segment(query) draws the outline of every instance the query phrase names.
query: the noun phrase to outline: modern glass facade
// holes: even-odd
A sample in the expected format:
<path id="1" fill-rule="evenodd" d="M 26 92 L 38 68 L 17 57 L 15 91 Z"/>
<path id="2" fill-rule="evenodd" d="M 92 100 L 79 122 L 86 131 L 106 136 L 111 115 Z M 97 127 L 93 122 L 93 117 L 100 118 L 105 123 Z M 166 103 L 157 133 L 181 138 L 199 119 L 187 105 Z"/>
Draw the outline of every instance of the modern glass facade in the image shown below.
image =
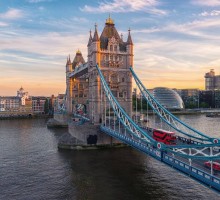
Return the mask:
<path id="1" fill-rule="evenodd" d="M 184 104 L 182 99 L 179 94 L 175 91 L 171 89 L 163 87 L 158 87 L 153 89 L 153 94 L 154 98 L 156 98 L 158 102 L 166 108 L 169 109 L 182 109 L 184 108 Z"/>

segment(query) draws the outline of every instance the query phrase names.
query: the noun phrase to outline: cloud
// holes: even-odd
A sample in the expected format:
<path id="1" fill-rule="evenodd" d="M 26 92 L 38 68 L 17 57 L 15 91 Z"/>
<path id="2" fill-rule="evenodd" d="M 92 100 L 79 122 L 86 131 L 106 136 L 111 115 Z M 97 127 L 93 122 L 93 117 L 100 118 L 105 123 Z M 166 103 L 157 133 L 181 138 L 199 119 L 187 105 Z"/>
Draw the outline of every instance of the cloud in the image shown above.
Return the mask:
<path id="1" fill-rule="evenodd" d="M 89 20 L 83 17 L 75 17 L 74 16 L 73 21 L 83 23 L 89 22 Z"/>
<path id="2" fill-rule="evenodd" d="M 4 27 L 8 26 L 8 24 L 4 22 L 0 22 L 0 27 Z"/>
<path id="3" fill-rule="evenodd" d="M 35 3 L 46 2 L 50 2 L 54 0 L 26 0 L 27 2 L 31 3 Z"/>
<path id="4" fill-rule="evenodd" d="M 99 3 L 98 7 L 94 7 L 86 5 L 82 8 L 81 9 L 80 7 L 81 11 L 95 13 L 99 12 L 106 13 L 106 12 L 115 13 L 124 12 L 122 13 L 130 12 L 134 12 L 141 11 L 153 14 L 160 15 L 166 15 L 167 13 L 167 11 L 162 10 L 155 8 L 160 4 L 158 0 L 125 0 L 117 1 L 119 0 L 114 0 L 111 2 L 103 2 Z"/>
<path id="5" fill-rule="evenodd" d="M 204 39 L 209 40 L 210 43 L 214 41 L 215 42 L 219 40 L 220 40 L 220 37 L 218 33 L 218 30 L 220 30 L 220 19 L 218 18 L 210 18 L 208 19 L 198 20 L 194 20 L 194 21 L 181 24 L 173 23 L 174 22 L 169 23 L 164 26 L 156 27 L 151 27 L 147 29 L 136 29 L 131 33 L 144 34 L 160 34 L 160 37 L 165 37 L 170 34 L 175 34 L 175 38 L 179 38 L 180 36 L 184 40 L 194 39 L 199 40 Z"/>
<path id="6" fill-rule="evenodd" d="M 1 94 L 6 95 L 10 95 L 13 90 L 17 91 L 17 85 L 22 85 L 26 88 L 32 88 L 28 91 L 33 95 L 40 95 L 57 94 L 58 91 L 62 93 L 65 91 L 65 69 L 66 59 L 69 54 L 71 55 L 71 59 L 72 61 L 78 48 L 79 48 L 83 54 L 85 61 L 87 49 L 86 45 L 88 41 L 88 32 L 83 35 L 70 33 L 68 34 L 64 33 L 64 34 L 54 32 L 46 33 L 39 33 L 27 32 L 17 29 L 13 32 L 9 31 L 0 31 L 0 64 L 1 68 L 0 79 L 0 86 L 5 86 L 3 90 L 0 91 Z M 13 82 L 14 89 L 8 88 L 13 84 L 9 85 Z M 20 77 L 17 80 L 16 77 Z"/>
<path id="7" fill-rule="evenodd" d="M 0 14 L 0 19 L 4 19 L 13 20 L 18 19 L 24 17 L 24 12 L 22 10 L 13 8 L 10 8 L 7 12 L 3 13 Z"/>
<path id="8" fill-rule="evenodd" d="M 135 46 L 134 51 L 134 67 L 143 82 L 150 88 L 161 86 L 161 82 L 163 82 L 163 86 L 169 87 L 186 88 L 197 88 L 204 89 L 204 74 L 209 71 L 210 68 L 219 69 L 219 55 L 220 49 L 218 42 L 220 39 L 219 33 L 220 19 L 216 18 L 209 18 L 211 19 L 197 20 L 181 24 L 179 24 L 172 22 L 163 26 L 155 27 L 151 27 L 147 29 L 137 29 L 131 32 Z"/>
<path id="9" fill-rule="evenodd" d="M 193 5 L 206 6 L 212 7 L 216 6 L 220 6 L 220 0 L 192 0 L 191 2 Z"/>
<path id="10" fill-rule="evenodd" d="M 208 12 L 206 11 L 199 14 L 199 16 L 205 16 L 203 17 L 208 16 L 219 16 L 220 14 L 220 10 L 214 10 L 210 12 Z"/>
<path id="11" fill-rule="evenodd" d="M 41 11 L 45 10 L 45 7 L 41 6 L 37 9 L 39 9 Z"/>
<path id="12" fill-rule="evenodd" d="M 1 50 L 9 49 L 19 51 L 23 51 L 35 53 L 41 52 L 42 55 L 48 56 L 50 55 L 55 57 L 58 56 L 63 55 L 67 55 L 72 51 L 82 47 L 83 44 L 83 49 L 86 53 L 86 46 L 88 38 L 88 32 L 84 35 L 64 35 L 57 33 L 53 32 L 55 33 L 50 33 L 43 35 L 22 35 L 24 36 L 16 35 L 11 35 L 10 37 L 6 37 L 1 34 L 0 35 L 1 38 L 0 41 L 1 44 L 0 49 Z"/>

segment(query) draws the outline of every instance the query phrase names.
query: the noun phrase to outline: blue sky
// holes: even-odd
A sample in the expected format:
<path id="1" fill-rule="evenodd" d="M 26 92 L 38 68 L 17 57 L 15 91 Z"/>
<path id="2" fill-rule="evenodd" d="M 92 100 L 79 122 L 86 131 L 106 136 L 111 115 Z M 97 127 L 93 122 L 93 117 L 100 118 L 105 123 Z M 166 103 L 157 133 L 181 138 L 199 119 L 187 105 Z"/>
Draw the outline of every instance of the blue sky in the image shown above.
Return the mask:
<path id="1" fill-rule="evenodd" d="M 66 58 L 70 53 L 72 60 L 79 47 L 86 61 L 87 57 L 87 46 L 89 30 L 94 30 L 94 23 L 98 24 L 99 36 L 103 29 L 105 21 L 110 12 L 115 24 L 118 32 L 123 34 L 125 41 L 127 38 L 127 31 L 130 26 L 134 46 L 134 67 L 136 72 L 148 88 L 160 86 L 175 88 L 197 88 L 204 89 L 204 74 L 211 69 L 215 69 L 216 74 L 220 74 L 220 0 L 110 0 L 112 1 L 102 0 L 96 1 L 90 0 L 0 0 L 0 95 L 16 95 L 17 89 L 21 86 L 32 95 L 48 95 L 62 93 L 65 91 L 65 68 Z"/>

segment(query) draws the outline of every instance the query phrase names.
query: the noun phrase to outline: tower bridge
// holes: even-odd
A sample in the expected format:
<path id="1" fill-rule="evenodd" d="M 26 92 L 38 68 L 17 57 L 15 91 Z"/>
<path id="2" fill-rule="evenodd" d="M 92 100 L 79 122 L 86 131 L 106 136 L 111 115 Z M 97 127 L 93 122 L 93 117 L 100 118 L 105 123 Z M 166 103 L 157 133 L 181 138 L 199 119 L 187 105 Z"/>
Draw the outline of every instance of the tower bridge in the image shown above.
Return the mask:
<path id="1" fill-rule="evenodd" d="M 105 26 L 100 36 L 100 38 L 97 28 L 96 24 L 93 36 L 91 30 L 89 37 L 87 46 L 88 56 L 87 62 L 85 62 L 81 52 L 78 50 L 72 63 L 71 64 L 70 56 L 67 60 L 66 69 L 67 97 L 67 112 L 70 114 L 77 111 L 75 109 L 77 104 L 82 104 L 86 106 L 87 114 L 93 124 L 99 124 L 100 121 L 104 112 L 101 104 L 100 97 L 101 93 L 100 92 L 101 85 L 99 76 L 96 69 L 96 64 L 98 63 L 102 72 L 105 77 L 112 92 L 129 115 L 132 113 L 132 79 L 129 67 L 133 65 L 133 44 L 130 32 L 128 29 L 128 34 L 127 41 L 123 41 L 123 37 L 119 35 L 113 20 L 109 17 L 106 21 Z"/>
<path id="2" fill-rule="evenodd" d="M 90 30 L 88 45 L 88 59 L 86 63 L 81 52 L 78 50 L 73 61 L 68 56 L 66 66 L 66 116 L 69 116 L 69 131 L 76 139 L 74 144 L 76 148 L 95 147 L 106 144 L 112 145 L 117 144 L 126 144 L 162 162 L 219 191 L 220 191 L 220 175 L 216 172 L 220 158 L 220 139 L 211 137 L 191 127 L 176 117 L 163 107 L 150 93 L 145 87 L 132 68 L 133 64 L 133 43 L 129 29 L 126 42 L 119 35 L 115 27 L 113 20 L 109 17 L 106 21 L 104 28 L 99 38 L 99 36 L 96 24 L 93 36 Z M 154 114 L 159 118 L 161 123 L 166 130 L 162 130 L 158 127 L 148 123 L 143 126 L 136 121 L 132 119 L 132 78 L 133 78 L 143 97 L 152 109 Z M 155 133 L 162 133 L 164 136 L 160 138 L 155 136 Z M 167 140 L 163 139 L 166 136 L 170 138 Z"/>

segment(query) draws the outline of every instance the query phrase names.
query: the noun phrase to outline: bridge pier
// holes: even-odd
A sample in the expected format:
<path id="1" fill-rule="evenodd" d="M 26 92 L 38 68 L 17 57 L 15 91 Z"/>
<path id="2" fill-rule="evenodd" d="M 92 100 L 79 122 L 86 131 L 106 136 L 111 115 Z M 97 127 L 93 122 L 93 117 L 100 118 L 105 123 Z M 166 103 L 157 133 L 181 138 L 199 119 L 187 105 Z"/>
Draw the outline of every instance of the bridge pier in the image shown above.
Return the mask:
<path id="1" fill-rule="evenodd" d="M 108 148 L 124 147 L 128 145 L 122 143 L 122 142 L 100 131 L 99 125 L 94 125 L 90 123 L 86 123 L 82 125 L 75 123 L 69 123 L 68 125 L 68 129 L 69 135 L 65 135 L 65 137 L 62 137 L 58 143 L 58 148 L 63 149 L 84 150 L 94 149 L 107 148 Z"/>
<path id="2" fill-rule="evenodd" d="M 49 119 L 49 121 L 47 123 L 47 127 L 49 128 L 64 127 L 68 127 L 68 122 L 69 116 L 65 114 L 57 113 L 55 113 L 53 118 Z"/>

